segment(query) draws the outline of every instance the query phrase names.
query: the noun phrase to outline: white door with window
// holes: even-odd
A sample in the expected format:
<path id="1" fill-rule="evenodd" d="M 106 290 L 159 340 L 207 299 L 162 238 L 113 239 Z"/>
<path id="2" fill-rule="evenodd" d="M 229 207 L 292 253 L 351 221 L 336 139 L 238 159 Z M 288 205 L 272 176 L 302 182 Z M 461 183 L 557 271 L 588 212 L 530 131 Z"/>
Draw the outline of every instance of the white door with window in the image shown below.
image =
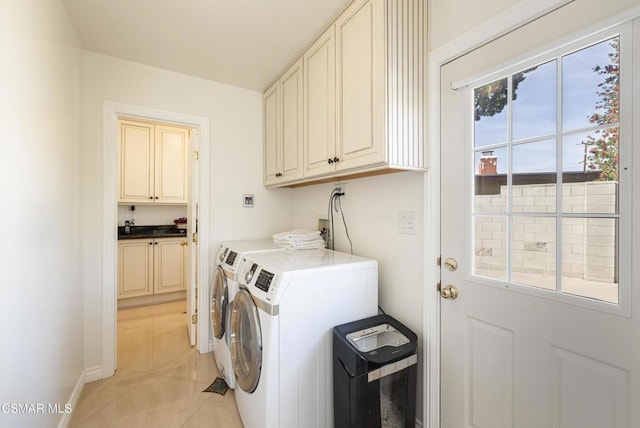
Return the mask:
<path id="1" fill-rule="evenodd" d="M 632 199 L 640 187 L 640 174 L 633 174 L 632 165 L 640 163 L 640 22 L 634 21 L 569 43 L 565 38 L 556 48 L 538 46 L 527 36 L 550 27 L 537 21 L 442 67 L 441 254 L 441 428 L 534 428 L 549 427 L 575 428 L 640 427 L 640 297 L 638 256 L 640 198 Z M 522 56 L 531 49 L 535 54 Z"/>

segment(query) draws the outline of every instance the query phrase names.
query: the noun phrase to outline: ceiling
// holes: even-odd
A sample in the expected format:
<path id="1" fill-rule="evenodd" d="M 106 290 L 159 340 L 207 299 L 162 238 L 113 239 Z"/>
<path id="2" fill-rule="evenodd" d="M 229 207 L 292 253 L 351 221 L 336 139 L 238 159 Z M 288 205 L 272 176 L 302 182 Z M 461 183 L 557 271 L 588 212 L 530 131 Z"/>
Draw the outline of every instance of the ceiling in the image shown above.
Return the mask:
<path id="1" fill-rule="evenodd" d="M 67 12 L 84 48 L 88 50 L 185 74 L 260 91 L 277 78 L 352 0 L 62 0 Z"/>

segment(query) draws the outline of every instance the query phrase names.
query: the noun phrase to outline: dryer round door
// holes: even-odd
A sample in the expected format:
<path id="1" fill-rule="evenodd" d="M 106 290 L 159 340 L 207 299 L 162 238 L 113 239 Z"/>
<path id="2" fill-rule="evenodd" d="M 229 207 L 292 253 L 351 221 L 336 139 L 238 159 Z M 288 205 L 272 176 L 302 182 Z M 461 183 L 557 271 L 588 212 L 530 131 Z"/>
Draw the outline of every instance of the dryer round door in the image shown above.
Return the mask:
<path id="1" fill-rule="evenodd" d="M 222 268 L 218 265 L 215 275 L 213 284 L 211 289 L 210 310 L 211 314 L 210 318 L 211 322 L 211 326 L 214 337 L 221 339 L 225 332 L 225 322 L 228 299 L 228 292 L 227 279 Z"/>
<path id="2" fill-rule="evenodd" d="M 251 393 L 257 388 L 261 372 L 262 362 L 262 334 L 258 310 L 248 290 L 242 286 L 235 297 L 231 306 L 229 335 L 231 356 L 234 371 L 238 385 L 246 392 Z"/>

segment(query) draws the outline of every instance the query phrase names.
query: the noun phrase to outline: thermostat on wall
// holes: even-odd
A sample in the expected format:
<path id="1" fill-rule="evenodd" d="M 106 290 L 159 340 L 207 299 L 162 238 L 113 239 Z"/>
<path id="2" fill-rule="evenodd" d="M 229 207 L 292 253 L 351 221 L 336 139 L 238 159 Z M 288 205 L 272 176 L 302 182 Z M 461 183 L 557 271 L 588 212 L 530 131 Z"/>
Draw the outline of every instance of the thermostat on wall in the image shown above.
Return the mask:
<path id="1" fill-rule="evenodd" d="M 246 207 L 253 207 L 254 205 L 254 195 L 252 194 L 244 194 L 243 197 L 243 206 Z"/>

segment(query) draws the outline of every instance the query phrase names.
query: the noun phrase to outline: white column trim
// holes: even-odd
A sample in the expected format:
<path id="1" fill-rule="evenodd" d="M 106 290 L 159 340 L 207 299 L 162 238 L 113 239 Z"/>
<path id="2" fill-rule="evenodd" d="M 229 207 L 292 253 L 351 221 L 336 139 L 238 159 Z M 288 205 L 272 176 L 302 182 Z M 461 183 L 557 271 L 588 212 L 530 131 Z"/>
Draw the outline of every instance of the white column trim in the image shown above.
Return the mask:
<path id="1" fill-rule="evenodd" d="M 203 116 L 199 116 L 104 100 L 103 129 L 103 212 L 102 226 L 103 252 L 102 257 L 103 339 L 102 378 L 113 376 L 116 366 L 117 297 L 116 259 L 117 255 L 117 146 L 117 120 L 119 116 L 167 122 L 199 128 L 201 139 L 199 154 L 200 163 L 199 172 L 200 187 L 199 204 L 199 252 L 200 268 L 198 274 L 198 296 L 205 296 L 209 278 L 209 267 L 210 181 L 210 118 Z M 198 319 L 197 348 L 199 352 L 205 353 L 210 351 L 206 318 L 202 316 Z M 198 313 L 207 314 L 207 299 L 200 298 L 198 302 Z"/>

